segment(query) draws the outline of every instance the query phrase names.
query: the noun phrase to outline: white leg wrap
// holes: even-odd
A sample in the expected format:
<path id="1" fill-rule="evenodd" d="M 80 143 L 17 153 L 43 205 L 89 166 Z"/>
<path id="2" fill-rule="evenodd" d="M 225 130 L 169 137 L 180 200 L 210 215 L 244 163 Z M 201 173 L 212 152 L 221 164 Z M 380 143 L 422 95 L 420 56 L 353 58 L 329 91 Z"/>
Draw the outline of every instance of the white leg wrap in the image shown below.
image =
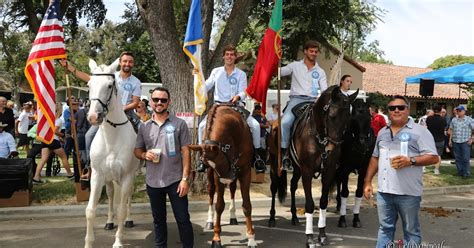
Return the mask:
<path id="1" fill-rule="evenodd" d="M 355 199 L 354 209 L 353 207 L 353 213 L 355 214 L 359 214 L 360 210 L 361 203 L 362 199 L 362 197 L 358 198 L 357 196 Z"/>
<path id="2" fill-rule="evenodd" d="M 341 197 L 340 215 L 343 216 L 345 216 L 346 215 L 347 203 L 348 198 Z"/>
<path id="3" fill-rule="evenodd" d="M 306 229 L 305 234 L 313 234 L 313 214 L 309 213 L 305 213 L 306 221 Z"/>
<path id="4" fill-rule="evenodd" d="M 213 223 L 214 221 L 214 205 L 209 205 L 208 212 L 208 217 L 207 221 L 208 223 L 211 222 Z"/>
<path id="5" fill-rule="evenodd" d="M 318 228 L 322 228 L 326 227 L 326 213 L 327 209 L 320 209 L 319 211 L 319 215 Z"/>
<path id="6" fill-rule="evenodd" d="M 232 199 L 230 203 L 229 210 L 230 214 L 230 218 L 232 219 L 236 218 L 236 214 L 234 213 L 236 213 L 235 204 L 235 199 Z"/>
<path id="7" fill-rule="evenodd" d="M 256 247 L 257 245 L 256 241 L 255 240 L 255 234 L 247 234 L 248 242 L 248 247 Z"/>

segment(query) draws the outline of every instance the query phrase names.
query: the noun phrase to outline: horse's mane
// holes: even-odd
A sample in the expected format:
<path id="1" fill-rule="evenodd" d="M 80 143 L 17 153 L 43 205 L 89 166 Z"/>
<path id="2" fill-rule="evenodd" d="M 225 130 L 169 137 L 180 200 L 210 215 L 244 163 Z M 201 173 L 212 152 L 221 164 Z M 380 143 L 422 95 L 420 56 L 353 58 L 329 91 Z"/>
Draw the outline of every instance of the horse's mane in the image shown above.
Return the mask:
<path id="1" fill-rule="evenodd" d="M 216 105 L 218 104 L 212 106 L 208 113 L 207 122 L 206 139 L 208 138 L 212 130 L 212 126 L 214 121 L 214 116 L 216 115 L 217 109 L 220 105 Z"/>

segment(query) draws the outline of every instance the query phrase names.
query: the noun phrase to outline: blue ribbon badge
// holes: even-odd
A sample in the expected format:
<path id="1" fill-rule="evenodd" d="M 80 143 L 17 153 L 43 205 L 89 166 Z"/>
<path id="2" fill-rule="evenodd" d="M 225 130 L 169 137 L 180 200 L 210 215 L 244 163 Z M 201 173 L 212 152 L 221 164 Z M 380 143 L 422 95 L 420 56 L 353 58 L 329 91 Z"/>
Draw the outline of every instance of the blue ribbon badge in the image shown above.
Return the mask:
<path id="1" fill-rule="evenodd" d="M 175 127 L 170 124 L 168 125 L 166 125 L 164 130 L 165 130 L 167 138 L 168 154 L 168 156 L 172 157 L 176 155 L 176 150 L 175 141 L 174 137 Z"/>
<path id="2" fill-rule="evenodd" d="M 411 139 L 410 134 L 403 132 L 404 133 L 400 133 L 399 140 L 400 138 L 400 155 L 407 156 L 408 156 L 408 141 Z"/>
<path id="3" fill-rule="evenodd" d="M 312 86 L 311 95 L 316 96 L 317 96 L 319 88 L 318 82 L 320 75 L 319 74 L 316 70 L 311 73 L 312 79 Z"/>

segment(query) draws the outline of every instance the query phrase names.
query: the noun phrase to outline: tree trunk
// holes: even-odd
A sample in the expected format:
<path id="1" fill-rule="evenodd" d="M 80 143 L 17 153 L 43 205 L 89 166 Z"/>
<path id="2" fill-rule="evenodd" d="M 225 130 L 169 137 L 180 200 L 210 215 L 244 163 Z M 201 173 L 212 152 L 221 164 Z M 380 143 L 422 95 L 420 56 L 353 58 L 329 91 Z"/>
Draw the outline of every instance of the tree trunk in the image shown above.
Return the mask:
<path id="1" fill-rule="evenodd" d="M 36 16 L 36 15 L 33 2 L 32 0 L 27 0 L 23 1 L 23 2 L 27 18 L 28 25 L 31 31 L 36 34 L 38 32 L 40 24 L 40 22 Z"/>
<path id="2" fill-rule="evenodd" d="M 157 61 L 160 67 L 160 73 L 163 84 L 170 90 L 171 97 L 173 100 L 171 107 L 175 112 L 191 112 L 193 108 L 193 78 L 191 72 L 193 68 L 187 63 L 179 41 L 177 32 L 173 6 L 171 1 L 158 1 L 136 0 L 141 15 L 145 21 L 149 32 Z"/>

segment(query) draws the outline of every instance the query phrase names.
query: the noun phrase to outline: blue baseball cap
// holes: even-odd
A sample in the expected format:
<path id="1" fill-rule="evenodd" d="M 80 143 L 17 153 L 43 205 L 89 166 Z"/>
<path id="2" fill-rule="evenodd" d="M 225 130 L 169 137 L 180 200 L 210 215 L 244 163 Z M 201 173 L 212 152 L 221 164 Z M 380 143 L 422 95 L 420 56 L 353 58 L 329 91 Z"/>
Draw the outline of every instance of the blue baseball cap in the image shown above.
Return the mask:
<path id="1" fill-rule="evenodd" d="M 465 111 L 466 110 L 464 106 L 460 105 L 457 107 L 456 106 L 456 110 Z"/>

